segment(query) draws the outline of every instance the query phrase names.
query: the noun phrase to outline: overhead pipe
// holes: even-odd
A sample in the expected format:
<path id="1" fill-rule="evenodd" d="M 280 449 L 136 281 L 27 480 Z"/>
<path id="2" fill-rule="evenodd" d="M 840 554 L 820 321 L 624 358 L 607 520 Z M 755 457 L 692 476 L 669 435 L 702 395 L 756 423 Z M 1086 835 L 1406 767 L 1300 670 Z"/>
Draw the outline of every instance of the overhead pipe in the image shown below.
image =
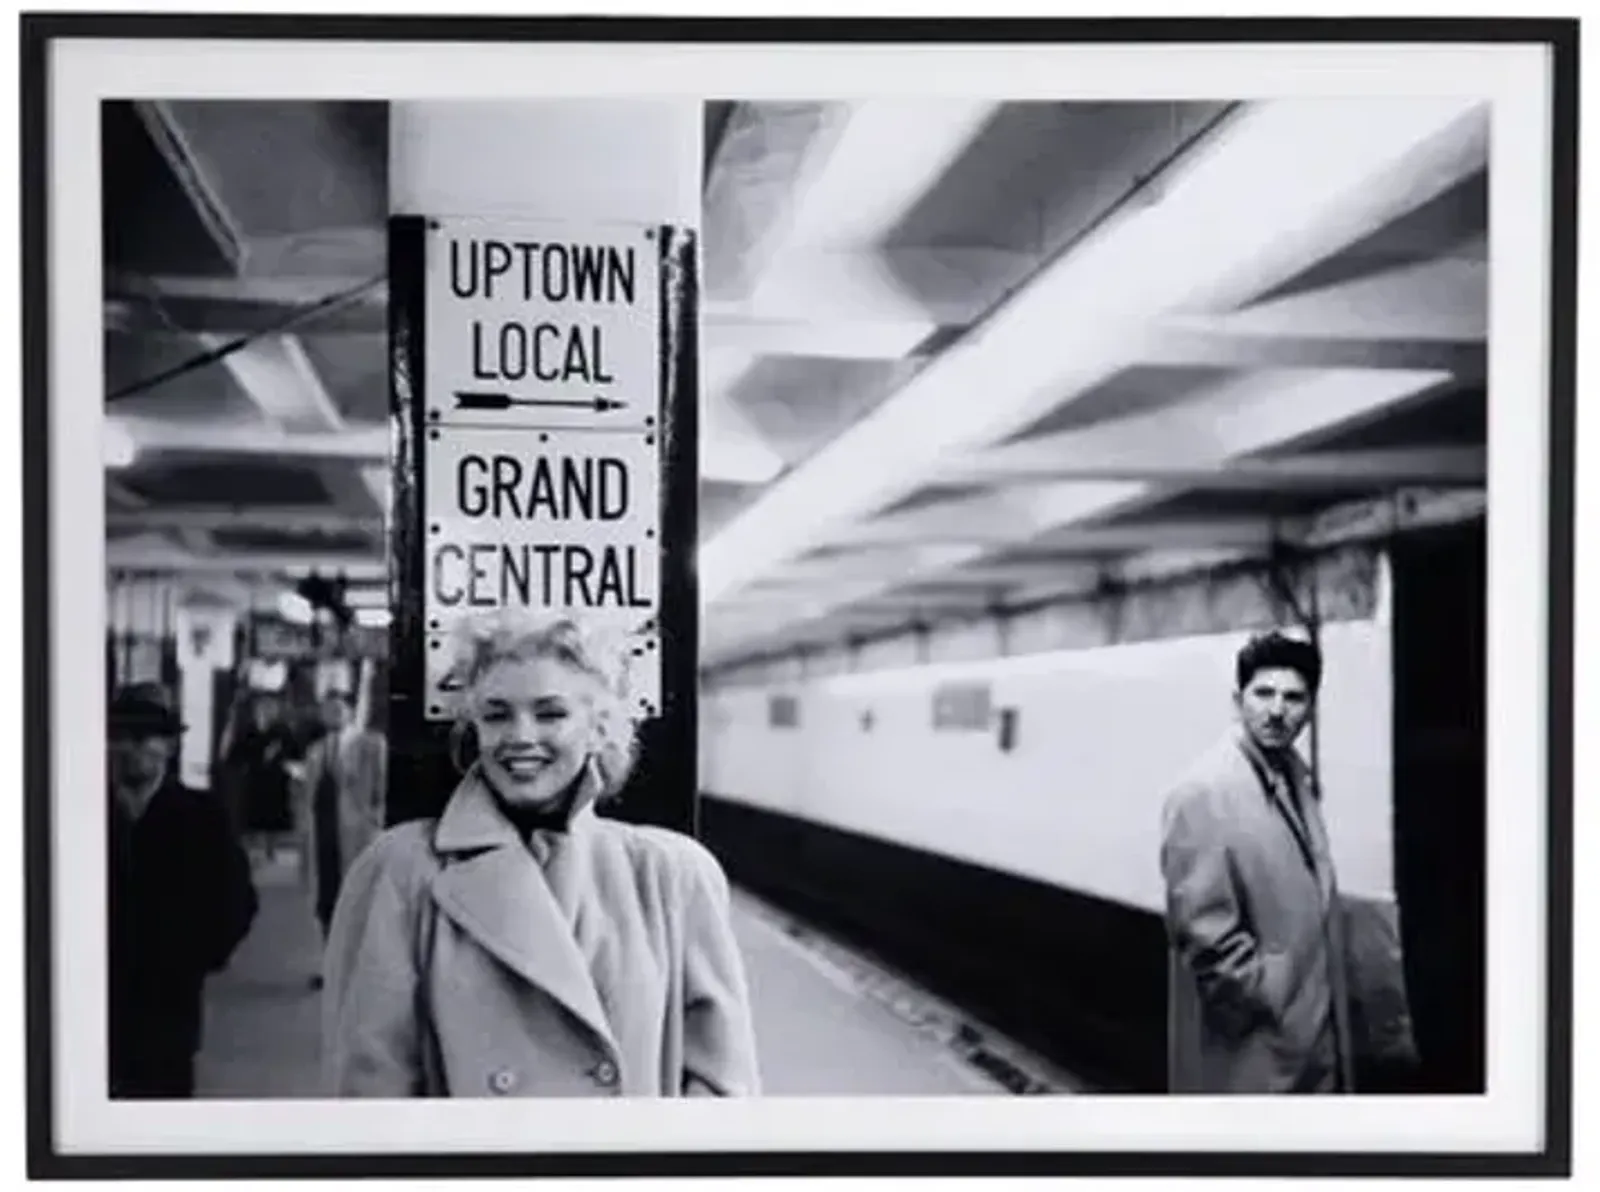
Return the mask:
<path id="1" fill-rule="evenodd" d="M 235 338 L 173 367 L 109 393 L 105 400 L 109 403 L 137 395 L 177 377 L 218 362 L 266 337 L 287 332 L 321 315 L 343 307 L 386 281 L 386 275 L 380 274 L 310 305 L 298 309 L 282 321 Z"/>

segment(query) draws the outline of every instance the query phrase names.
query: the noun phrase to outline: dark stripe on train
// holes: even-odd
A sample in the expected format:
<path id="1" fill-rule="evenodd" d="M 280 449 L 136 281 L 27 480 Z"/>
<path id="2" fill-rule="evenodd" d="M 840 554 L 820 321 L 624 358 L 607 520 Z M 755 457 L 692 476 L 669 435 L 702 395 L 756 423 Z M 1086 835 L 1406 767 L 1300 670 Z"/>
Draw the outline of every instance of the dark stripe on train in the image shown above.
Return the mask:
<path id="1" fill-rule="evenodd" d="M 1077 892 L 707 794 L 699 802 L 700 838 L 720 857 L 732 881 L 874 955 L 1008 1037 L 1103 1091 L 1159 1092 L 1165 1089 L 1166 1007 L 1165 935 L 1160 916 Z"/>

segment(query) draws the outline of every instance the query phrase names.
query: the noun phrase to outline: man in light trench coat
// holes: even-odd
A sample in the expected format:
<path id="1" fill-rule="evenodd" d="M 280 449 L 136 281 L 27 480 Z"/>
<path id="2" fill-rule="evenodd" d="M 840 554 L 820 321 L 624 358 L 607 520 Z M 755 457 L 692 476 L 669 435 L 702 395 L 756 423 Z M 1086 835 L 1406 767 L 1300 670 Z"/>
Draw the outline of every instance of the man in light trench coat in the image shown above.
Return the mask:
<path id="1" fill-rule="evenodd" d="M 324 697 L 322 712 L 327 731 L 308 753 L 303 779 L 302 818 L 305 861 L 303 871 L 325 939 L 344 876 L 356 858 L 383 829 L 387 778 L 387 744 L 382 734 L 353 723 L 354 701 L 349 693 L 335 691 Z M 320 986 L 320 976 L 313 976 L 312 985 Z"/>
<path id="2" fill-rule="evenodd" d="M 1165 799 L 1161 856 L 1170 947 L 1169 1088 L 1173 1093 L 1328 1093 L 1353 1091 L 1348 973 L 1336 881 L 1313 775 L 1294 745 L 1310 717 L 1323 673 L 1317 645 L 1274 632 L 1251 639 L 1236 659 L 1237 725 Z"/>

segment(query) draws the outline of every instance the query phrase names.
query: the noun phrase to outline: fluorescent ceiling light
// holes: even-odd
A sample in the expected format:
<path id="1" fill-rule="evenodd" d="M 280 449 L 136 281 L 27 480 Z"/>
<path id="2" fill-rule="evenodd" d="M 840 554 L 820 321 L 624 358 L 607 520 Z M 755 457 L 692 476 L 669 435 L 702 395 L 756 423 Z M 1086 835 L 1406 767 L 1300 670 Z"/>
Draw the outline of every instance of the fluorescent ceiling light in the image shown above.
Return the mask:
<path id="1" fill-rule="evenodd" d="M 106 420 L 106 427 L 118 425 L 122 434 L 136 437 L 140 446 L 152 450 L 164 450 L 360 460 L 386 471 L 391 455 L 390 431 L 386 426 L 329 431 L 291 432 L 262 421 L 199 424 L 147 418 Z"/>
<path id="2" fill-rule="evenodd" d="M 277 601 L 277 607 L 280 614 L 286 621 L 295 624 L 311 624 L 315 618 L 315 611 L 310 603 L 297 593 L 288 590 L 280 592 Z"/>
<path id="3" fill-rule="evenodd" d="M 389 626 L 392 619 L 390 610 L 386 607 L 362 607 L 354 610 L 355 621 L 361 626 L 371 628 L 384 628 Z"/>
<path id="4" fill-rule="evenodd" d="M 372 586 L 352 586 L 347 589 L 345 596 L 346 604 L 354 609 L 382 607 L 387 608 L 389 604 L 389 594 L 387 586 L 370 585 Z"/>
<path id="5" fill-rule="evenodd" d="M 820 540 L 834 527 L 914 487 L 944 456 L 990 442 L 1120 368 L 1154 318 L 1211 298 L 1247 273 L 1270 278 L 1344 244 L 1482 165 L 1488 123 L 1482 107 L 1461 99 L 1409 101 L 1275 100 L 1243 110 L 1193 162 L 1162 178 L 1157 198 L 1126 211 L 1045 271 L 991 321 L 981 325 L 855 426 L 783 478 L 701 549 L 697 567 L 705 600 L 713 603 Z"/>
<path id="6" fill-rule="evenodd" d="M 138 454 L 138 444 L 126 427 L 117 420 L 108 418 L 103 422 L 102 435 L 103 464 L 105 468 L 114 470 L 127 468 L 132 465 Z"/>

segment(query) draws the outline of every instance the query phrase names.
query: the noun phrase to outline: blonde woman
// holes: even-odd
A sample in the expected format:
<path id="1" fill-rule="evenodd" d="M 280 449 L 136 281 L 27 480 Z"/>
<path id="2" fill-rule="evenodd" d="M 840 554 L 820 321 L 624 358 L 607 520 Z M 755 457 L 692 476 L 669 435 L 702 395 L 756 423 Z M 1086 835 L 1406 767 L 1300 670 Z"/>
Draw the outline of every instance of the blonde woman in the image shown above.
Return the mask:
<path id="1" fill-rule="evenodd" d="M 501 614 L 465 625 L 454 664 L 464 687 L 459 741 L 476 754 L 438 820 L 407 823 L 385 831 L 349 868 L 333 918 L 324 963 L 324 1042 L 329 1091 L 335 1096 L 389 1097 L 750 1095 L 760 1091 L 746 981 L 731 927 L 727 883 L 712 855 L 686 835 L 599 818 L 593 806 L 619 790 L 632 766 L 634 739 L 624 648 L 602 642 L 570 619 Z"/>

